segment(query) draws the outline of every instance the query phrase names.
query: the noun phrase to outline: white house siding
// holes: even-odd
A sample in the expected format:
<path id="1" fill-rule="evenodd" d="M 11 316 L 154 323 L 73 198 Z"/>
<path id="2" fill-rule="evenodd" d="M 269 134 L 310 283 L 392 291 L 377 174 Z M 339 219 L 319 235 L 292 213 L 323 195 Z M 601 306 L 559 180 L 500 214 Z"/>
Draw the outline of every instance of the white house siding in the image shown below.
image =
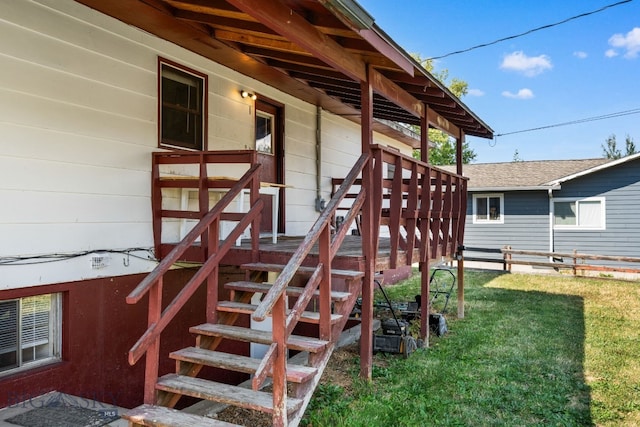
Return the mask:
<path id="1" fill-rule="evenodd" d="M 286 233 L 292 235 L 304 235 L 317 216 L 315 209 L 316 187 L 316 107 L 181 48 L 69 0 L 1 1 L 0 4 L 0 254 L 1 258 L 56 254 L 77 254 L 84 251 L 152 248 L 150 192 L 151 153 L 157 150 L 157 63 L 159 55 L 209 75 L 208 142 L 210 150 L 253 148 L 253 102 L 240 98 L 239 89 L 247 89 L 285 104 L 285 169 L 287 210 Z M 90 255 L 60 262 L 23 266 L 0 266 L 0 290 L 29 286 L 137 273 L 149 271 L 156 263 L 113 253 L 110 265 L 97 270 L 90 269 Z M 330 177 L 344 176 L 360 153 L 360 130 L 358 125 L 324 111 L 322 117 L 322 143 L 321 194 L 324 199 L 330 198 Z M 378 136 L 377 142 L 392 144 L 388 138 Z M 148 257 L 148 252 L 140 251 L 136 255 Z"/>

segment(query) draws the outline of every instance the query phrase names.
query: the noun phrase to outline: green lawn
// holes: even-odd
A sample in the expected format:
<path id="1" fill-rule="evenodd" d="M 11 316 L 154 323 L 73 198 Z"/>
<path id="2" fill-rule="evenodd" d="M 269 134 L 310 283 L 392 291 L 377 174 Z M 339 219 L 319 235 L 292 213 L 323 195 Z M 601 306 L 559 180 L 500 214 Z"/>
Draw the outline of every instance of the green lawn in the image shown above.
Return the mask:
<path id="1" fill-rule="evenodd" d="M 640 426 L 640 283 L 598 279 L 466 271 L 466 315 L 464 319 L 455 319 L 456 307 L 455 295 L 451 299 L 447 321 L 450 332 L 441 338 L 432 337 L 430 348 L 418 351 L 405 360 L 399 355 L 375 354 L 373 380 L 370 384 L 357 379 L 359 359 L 353 356 L 351 373 L 355 384 L 347 389 L 326 383 L 317 389 L 303 424 L 317 426 L 587 426 Z M 386 289 L 392 300 L 411 301 L 420 288 L 416 277 Z"/>

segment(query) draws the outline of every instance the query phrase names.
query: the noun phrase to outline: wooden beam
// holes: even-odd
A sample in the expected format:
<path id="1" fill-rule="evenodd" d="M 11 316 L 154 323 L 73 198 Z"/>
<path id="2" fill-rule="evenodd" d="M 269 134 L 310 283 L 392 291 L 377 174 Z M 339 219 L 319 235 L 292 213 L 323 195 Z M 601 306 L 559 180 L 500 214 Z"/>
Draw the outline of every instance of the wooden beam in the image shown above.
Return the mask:
<path id="1" fill-rule="evenodd" d="M 255 35 L 244 32 L 233 31 L 217 29 L 214 34 L 217 39 L 225 41 L 237 43 L 264 48 L 271 50 L 293 53 L 306 56 L 310 56 L 310 53 L 280 36 L 268 37 Z"/>
<path id="2" fill-rule="evenodd" d="M 224 0 L 166 0 L 166 2 L 176 9 L 205 14 L 240 20 L 258 22 L 255 19 L 237 10 Z"/>
<path id="3" fill-rule="evenodd" d="M 421 137 L 420 145 L 420 149 L 421 161 L 429 164 L 429 152 L 428 129 L 429 127 L 427 119 L 429 115 L 429 107 L 425 104 L 424 108 L 426 113 L 421 119 L 420 129 L 421 131 L 420 137 Z M 423 236 L 423 242 L 428 241 L 428 237 Z"/>
<path id="4" fill-rule="evenodd" d="M 428 111 L 428 123 L 435 128 L 439 129 L 455 138 L 460 138 L 461 130 L 457 126 L 450 122 L 446 119 L 430 108 Z"/>
<path id="5" fill-rule="evenodd" d="M 228 0 L 229 3 L 275 31 L 289 40 L 305 49 L 323 61 L 357 81 L 367 81 L 365 64 L 360 60 L 352 55 L 331 38 L 323 33 L 279 0 L 257 2 L 249 0 Z"/>
<path id="6" fill-rule="evenodd" d="M 464 135 L 461 131 L 460 137 L 456 138 L 456 172 L 458 175 L 462 175 L 463 169 L 463 149 L 464 139 Z"/>
<path id="7" fill-rule="evenodd" d="M 371 78 L 370 83 L 375 91 L 384 96 L 387 100 L 391 101 L 416 117 L 422 117 L 424 114 L 423 103 L 411 95 L 395 83 L 376 70 L 372 69 L 370 70 Z"/>

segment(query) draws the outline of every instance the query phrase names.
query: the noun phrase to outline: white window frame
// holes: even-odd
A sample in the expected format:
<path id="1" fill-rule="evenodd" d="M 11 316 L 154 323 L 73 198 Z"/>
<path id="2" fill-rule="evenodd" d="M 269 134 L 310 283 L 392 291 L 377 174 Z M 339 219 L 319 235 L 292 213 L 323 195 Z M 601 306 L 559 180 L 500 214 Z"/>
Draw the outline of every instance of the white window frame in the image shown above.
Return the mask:
<path id="1" fill-rule="evenodd" d="M 255 135 L 255 150 L 259 153 L 263 154 L 274 155 L 274 149 L 275 115 L 262 111 L 256 111 L 256 123 L 257 125 L 258 118 L 268 120 L 270 129 L 269 128 L 268 133 L 265 137 L 258 139 L 258 130 L 256 126 Z M 268 144 L 264 144 L 264 142 Z"/>
<path id="2" fill-rule="evenodd" d="M 472 199 L 472 220 L 473 224 L 504 224 L 504 193 L 486 193 L 484 194 L 473 194 Z M 477 199 L 488 199 L 490 198 L 499 198 L 500 204 L 500 215 L 498 219 L 482 219 L 477 217 Z"/>
<path id="3" fill-rule="evenodd" d="M 12 374 L 61 360 L 62 328 L 62 294 L 58 293 L 44 294 L 51 296 L 51 302 L 48 320 L 48 335 L 45 342 L 39 341 L 39 344 L 51 344 L 46 355 L 38 357 L 34 357 L 35 360 L 23 361 L 23 351 L 36 348 L 38 344 L 34 345 L 28 345 L 24 344 L 22 334 L 23 320 L 27 317 L 27 313 L 22 312 L 23 303 L 30 298 L 42 296 L 38 295 L 30 297 L 17 298 L 9 300 L 2 300 L 1 302 L 17 302 L 16 325 L 16 333 L 19 340 L 18 344 L 19 352 L 15 348 L 8 348 L 0 349 L 3 354 L 16 352 L 16 366 L 0 368 L 0 377 Z"/>
<path id="4" fill-rule="evenodd" d="M 606 202 L 604 197 L 589 197 L 587 198 L 554 198 L 552 208 L 552 217 L 554 230 L 606 230 Z M 579 224 L 580 216 L 580 203 L 585 202 L 594 202 L 596 201 L 600 203 L 600 224 L 596 226 L 587 226 Z M 561 224 L 559 225 L 555 224 L 555 204 L 562 201 L 563 203 L 572 202 L 576 202 L 576 225 L 565 225 Z"/>

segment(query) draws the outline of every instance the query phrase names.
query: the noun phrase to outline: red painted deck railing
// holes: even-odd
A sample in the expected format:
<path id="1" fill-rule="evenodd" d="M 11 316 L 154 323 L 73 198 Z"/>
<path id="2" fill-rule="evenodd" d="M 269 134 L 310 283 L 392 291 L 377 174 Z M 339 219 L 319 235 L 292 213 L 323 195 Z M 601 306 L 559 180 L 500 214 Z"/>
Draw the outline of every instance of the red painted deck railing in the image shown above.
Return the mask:
<path id="1" fill-rule="evenodd" d="M 206 152 L 189 154 L 159 153 L 154 154 L 153 174 L 154 206 L 161 207 L 162 188 L 198 188 L 199 212 L 153 209 L 159 217 L 154 219 L 154 228 L 164 217 L 193 219 L 200 217 L 199 221 L 175 247 L 164 257 L 158 265 L 126 298 L 127 304 L 136 304 L 149 293 L 148 328 L 129 352 L 129 363 L 134 364 L 146 353 L 144 402 L 150 404 L 155 403 L 155 386 L 158 376 L 160 340 L 162 332 L 203 283 L 207 282 L 207 322 L 216 322 L 218 295 L 218 264 L 250 224 L 253 250 L 257 255 L 260 217 L 264 203 L 259 198 L 258 164 L 252 164 L 256 161 L 253 152 Z M 201 249 L 205 256 L 205 262 L 163 311 L 162 292 L 164 275 L 194 246 Z M 248 170 L 237 180 L 222 180 L 209 178 L 208 166 L 217 163 L 249 163 Z M 250 210 L 245 213 L 235 213 L 231 216 L 224 212 L 245 189 L 249 189 L 251 202 Z M 228 187 L 219 202 L 209 210 L 209 188 L 222 188 L 225 182 Z M 224 240 L 220 240 L 220 222 L 225 219 L 238 221 Z M 175 174 L 176 169 L 183 173 L 187 170 L 177 165 L 196 165 L 198 176 Z M 172 176 L 163 182 L 160 170 L 162 164 L 173 165 Z M 161 230 L 157 230 L 158 243 L 160 239 Z"/>
<path id="2" fill-rule="evenodd" d="M 373 158 L 373 184 L 370 192 L 373 199 L 373 212 L 371 216 L 373 228 L 383 236 L 387 233 L 390 240 L 390 269 L 400 268 L 400 256 L 403 256 L 404 265 L 409 265 L 419 261 L 422 274 L 421 328 L 424 340 L 428 343 L 428 329 L 427 322 L 429 310 L 429 269 L 431 265 L 450 260 L 456 256 L 463 242 L 467 205 L 467 178 L 430 165 L 385 147 L 375 145 L 371 147 Z M 355 198 L 357 193 L 347 194 L 344 204 L 337 209 L 350 209 L 349 201 Z M 359 178 L 352 187 L 356 190 L 363 183 Z M 378 253 L 378 241 L 374 241 L 373 253 Z M 343 179 L 332 179 L 334 186 L 342 183 Z"/>
<path id="3" fill-rule="evenodd" d="M 371 193 L 374 200 L 374 211 L 373 215 L 374 227 L 380 228 L 383 236 L 387 232 L 391 243 L 390 262 L 392 269 L 399 266 L 399 254 L 406 253 L 406 265 L 417 261 L 426 262 L 436 262 L 454 258 L 463 240 L 467 203 L 467 179 L 461 176 L 422 162 L 391 149 L 375 145 L 372 149 L 374 166 L 374 177 Z M 353 192 L 346 195 L 345 202 L 337 210 L 351 209 L 350 201 L 356 197 L 357 193 Z M 334 178 L 332 182 L 334 187 L 344 182 L 343 178 Z M 356 190 L 362 185 L 362 179 L 357 179 L 352 188 Z"/>
<path id="4" fill-rule="evenodd" d="M 319 290 L 319 338 L 331 342 L 340 331 L 332 331 L 331 318 L 331 264 L 351 224 L 359 213 L 365 200 L 366 191 L 361 188 L 354 200 L 342 226 L 332 235 L 332 219 L 340 204 L 364 169 L 370 157 L 369 154 L 363 154 L 356 163 L 312 227 L 252 316 L 255 321 L 263 321 L 267 316 L 272 315 L 273 342 L 260 368 L 254 377 L 253 384 L 254 389 L 258 389 L 269 371 L 273 371 L 274 425 L 287 425 L 286 398 L 287 391 L 286 376 L 286 362 L 287 358 L 286 343 L 302 313 L 316 291 Z M 287 317 L 286 310 L 286 289 L 307 256 L 317 243 L 319 251 L 319 262 L 313 273 L 305 285 L 304 289 Z"/>

